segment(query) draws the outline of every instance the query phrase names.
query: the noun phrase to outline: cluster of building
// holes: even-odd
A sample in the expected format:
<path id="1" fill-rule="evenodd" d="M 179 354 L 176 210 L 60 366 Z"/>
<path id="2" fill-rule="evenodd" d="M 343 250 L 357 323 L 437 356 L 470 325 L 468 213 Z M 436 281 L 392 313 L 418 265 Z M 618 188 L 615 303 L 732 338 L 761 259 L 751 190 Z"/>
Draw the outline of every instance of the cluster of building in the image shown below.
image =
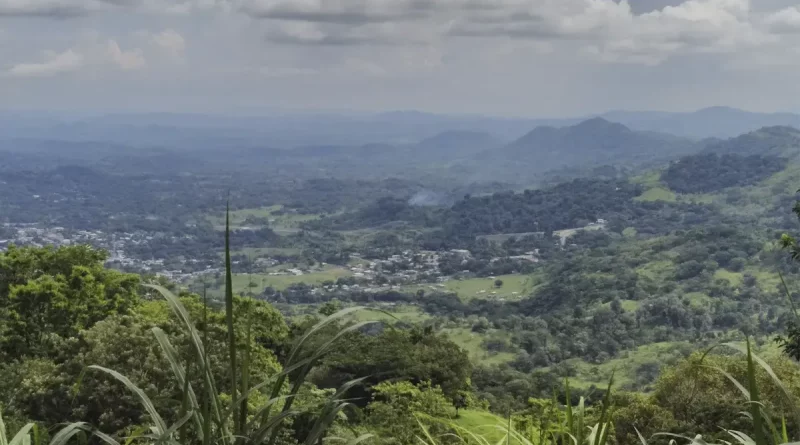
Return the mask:
<path id="1" fill-rule="evenodd" d="M 39 247 L 50 246 L 58 247 L 83 244 L 106 250 L 109 254 L 107 265 L 119 269 L 139 273 L 152 273 L 162 275 L 174 281 L 187 281 L 203 275 L 216 273 L 220 272 L 220 268 L 209 268 L 189 273 L 179 270 L 167 270 L 164 259 L 146 259 L 136 258 L 126 253 L 135 246 L 156 242 L 156 236 L 151 233 L 140 231 L 128 233 L 108 234 L 99 230 L 75 230 L 57 226 L 47 227 L 34 223 L 3 223 L 0 241 L 0 250 L 4 250 L 10 245 Z M 185 263 L 198 260 L 186 259 Z"/>

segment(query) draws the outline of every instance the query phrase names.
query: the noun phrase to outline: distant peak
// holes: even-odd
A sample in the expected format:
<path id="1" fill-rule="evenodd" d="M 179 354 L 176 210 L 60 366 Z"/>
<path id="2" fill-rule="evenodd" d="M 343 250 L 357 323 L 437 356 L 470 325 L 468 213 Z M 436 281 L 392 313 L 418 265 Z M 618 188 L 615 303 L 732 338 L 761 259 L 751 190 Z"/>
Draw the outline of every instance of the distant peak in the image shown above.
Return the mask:
<path id="1" fill-rule="evenodd" d="M 619 123 L 609 121 L 601 117 L 596 117 L 584 121 L 577 124 L 570 128 L 581 130 L 602 131 L 612 130 L 617 131 L 632 131 L 627 127 Z"/>
<path id="2" fill-rule="evenodd" d="M 697 110 L 697 113 L 712 112 L 741 112 L 745 110 L 738 109 L 728 106 L 723 106 L 719 105 L 717 106 L 713 106 L 707 107 Z"/>
<path id="3" fill-rule="evenodd" d="M 471 130 L 447 130 L 424 139 L 419 143 L 440 142 L 438 141 L 453 140 L 480 139 L 490 139 L 491 137 L 488 133 Z"/>
<path id="4" fill-rule="evenodd" d="M 777 125 L 775 126 L 766 126 L 752 132 L 750 134 L 765 134 L 775 136 L 782 136 L 789 135 L 796 136 L 800 135 L 800 130 L 794 127 L 786 125 Z"/>

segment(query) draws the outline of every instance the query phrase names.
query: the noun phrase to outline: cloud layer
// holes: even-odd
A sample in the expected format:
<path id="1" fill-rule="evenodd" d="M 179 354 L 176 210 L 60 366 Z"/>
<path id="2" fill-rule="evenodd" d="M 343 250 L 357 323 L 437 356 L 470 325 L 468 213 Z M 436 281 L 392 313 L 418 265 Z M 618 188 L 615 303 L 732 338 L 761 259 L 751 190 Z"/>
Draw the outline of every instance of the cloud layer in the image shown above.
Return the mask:
<path id="1" fill-rule="evenodd" d="M 0 0 L 0 30 L 16 37 L 0 43 L 0 72 L 17 79 L 46 77 L 57 83 L 64 76 L 90 82 L 138 82 L 135 86 L 163 98 L 162 85 L 174 85 L 169 92 L 202 88 L 205 93 L 244 103 L 261 90 L 285 104 L 305 106 L 325 99 L 327 106 L 352 96 L 373 107 L 385 102 L 387 109 L 415 101 L 458 110 L 476 90 L 485 97 L 477 103 L 498 109 L 524 91 L 538 91 L 536 107 L 577 107 L 582 101 L 620 107 L 645 101 L 640 93 L 630 100 L 622 87 L 610 84 L 627 77 L 627 88 L 640 88 L 668 107 L 680 107 L 675 91 L 660 96 L 652 90 L 682 87 L 687 105 L 702 96 L 706 102 L 747 94 L 741 88 L 749 82 L 777 103 L 787 103 L 786 94 L 777 97 L 778 84 L 791 89 L 787 79 L 800 74 L 796 48 L 800 48 L 800 0 L 540 0 Z M 567 101 L 555 91 L 582 90 Z M 599 94 L 616 89 L 621 92 L 607 99 Z M 584 86 L 602 82 L 603 86 L 594 90 Z M 502 81 L 487 84 L 487 75 Z M 360 88 L 374 88 L 361 97 Z M 779 65 L 782 71 L 767 71 Z"/>

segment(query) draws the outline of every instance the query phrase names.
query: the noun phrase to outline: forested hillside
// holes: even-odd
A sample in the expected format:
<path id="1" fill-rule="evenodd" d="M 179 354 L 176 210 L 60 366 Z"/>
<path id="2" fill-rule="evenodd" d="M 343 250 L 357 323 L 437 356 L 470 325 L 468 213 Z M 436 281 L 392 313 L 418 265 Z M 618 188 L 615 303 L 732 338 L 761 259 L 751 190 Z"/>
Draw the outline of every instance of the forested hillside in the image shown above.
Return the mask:
<path id="1" fill-rule="evenodd" d="M 713 153 L 685 157 L 671 164 L 661 176 L 662 180 L 673 190 L 680 193 L 700 193 L 715 192 L 728 187 L 737 186 L 745 186 L 755 184 L 784 169 L 786 165 L 786 160 L 778 157 L 758 155 L 743 156 L 732 154 L 717 155 Z"/>

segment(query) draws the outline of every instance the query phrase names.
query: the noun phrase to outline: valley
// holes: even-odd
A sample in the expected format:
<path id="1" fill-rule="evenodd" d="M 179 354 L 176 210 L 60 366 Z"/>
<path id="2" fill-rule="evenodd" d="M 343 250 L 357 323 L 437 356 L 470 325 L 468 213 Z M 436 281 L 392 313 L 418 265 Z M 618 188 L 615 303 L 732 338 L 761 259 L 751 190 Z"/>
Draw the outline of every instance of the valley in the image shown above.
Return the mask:
<path id="1" fill-rule="evenodd" d="M 31 169 L 19 158 L 0 170 L 5 193 L 0 194 L 0 246 L 13 253 L 21 246 L 89 246 L 106 251 L 102 259 L 106 267 L 134 274 L 186 296 L 199 295 L 216 308 L 225 305 L 224 234 L 230 229 L 232 294 L 275 308 L 294 330 L 326 311 L 365 306 L 368 310 L 346 317 L 348 324 L 380 320 L 384 328 L 367 331 L 364 348 L 391 332 L 426 333 L 458 350 L 471 370 L 470 394 L 484 406 L 459 418 L 465 423 L 496 413 L 525 411 L 531 397 L 550 398 L 553 387 L 567 378 L 574 393 L 594 401 L 613 377 L 613 390 L 645 395 L 658 393 L 661 378 L 698 352 L 717 344 L 752 338 L 760 355 L 781 357 L 774 339 L 786 330 L 791 316 L 781 276 L 794 293 L 800 268 L 780 245 L 783 233 L 800 233 L 800 224 L 792 211 L 800 184 L 800 132 L 787 127 L 765 128 L 726 140 L 700 141 L 632 130 L 601 118 L 562 127 L 539 127 L 505 145 L 480 133 L 450 132 L 421 141 L 417 146 L 311 147 L 288 153 L 248 150 L 241 160 L 220 162 L 220 154 L 193 155 L 196 162 L 214 164 L 216 170 L 185 167 L 183 172 L 142 172 L 115 153 L 96 163 L 75 159 Z M 339 378 L 362 367 L 342 357 L 331 360 L 316 382 L 324 386 Z M 292 159 L 303 159 L 295 177 L 285 175 Z M 273 164 L 260 173 L 254 172 L 268 160 Z M 46 156 L 27 151 L 22 157 Z"/>

